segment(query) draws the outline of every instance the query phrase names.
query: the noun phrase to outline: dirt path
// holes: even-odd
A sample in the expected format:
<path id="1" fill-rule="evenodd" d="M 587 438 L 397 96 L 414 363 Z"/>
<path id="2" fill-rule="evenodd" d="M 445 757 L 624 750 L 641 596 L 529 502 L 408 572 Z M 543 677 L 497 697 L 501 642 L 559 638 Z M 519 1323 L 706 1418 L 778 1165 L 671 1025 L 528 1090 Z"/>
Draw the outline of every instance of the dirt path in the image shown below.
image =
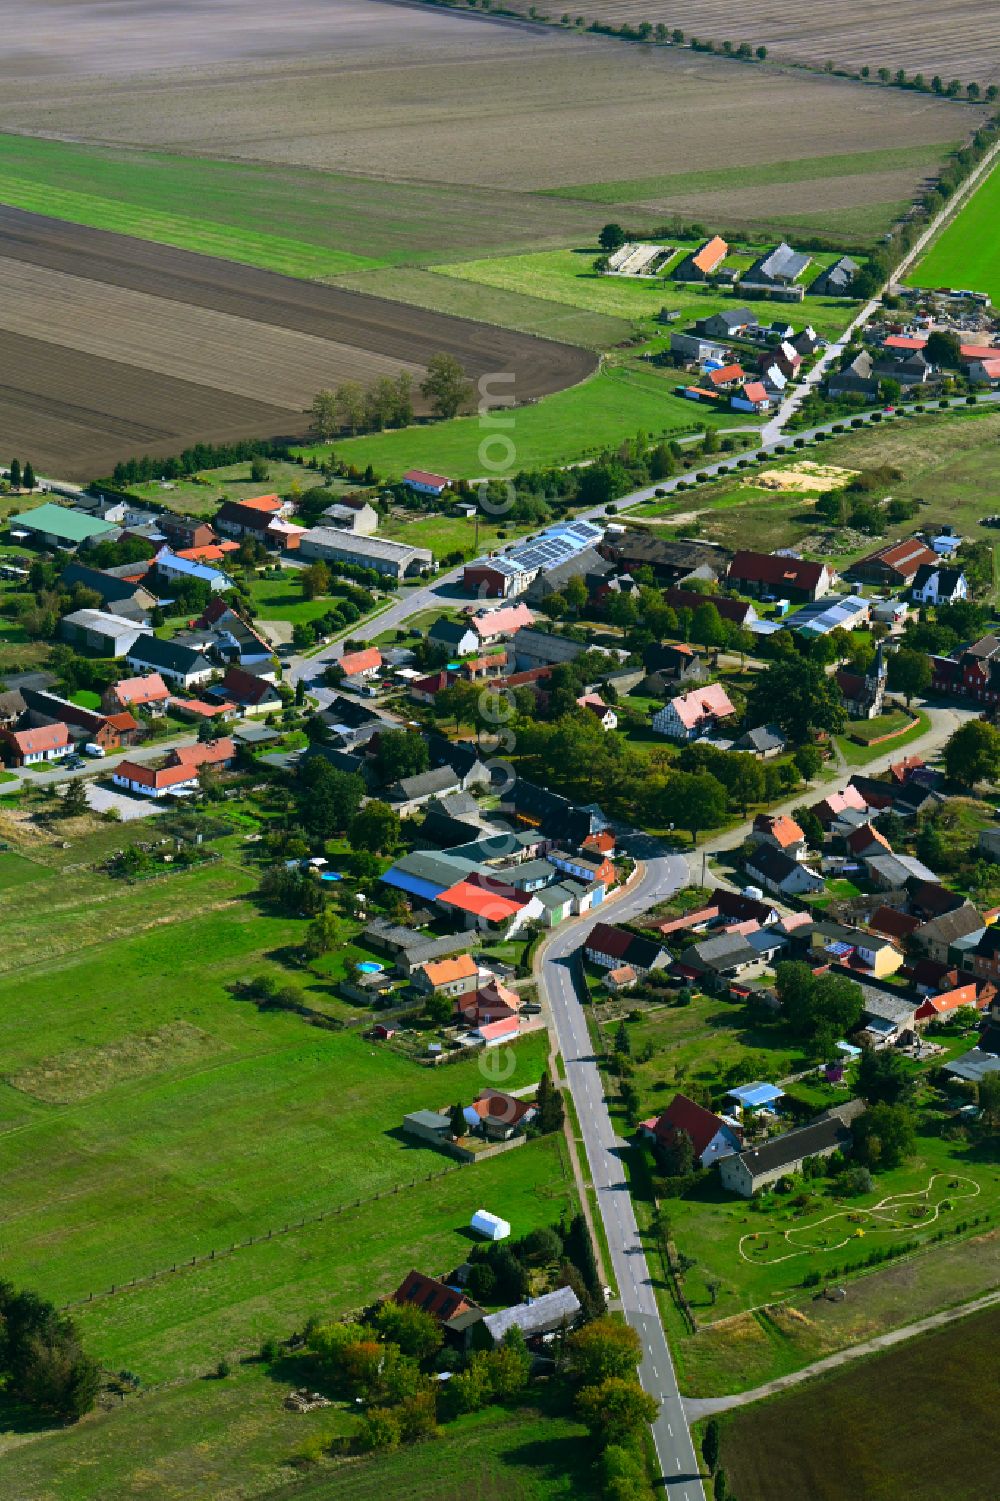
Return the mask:
<path id="1" fill-rule="evenodd" d="M 989 1308 L 1000 1302 L 1000 1287 L 982 1296 L 958 1307 L 945 1310 L 830 1355 L 801 1370 L 776 1379 L 746 1392 L 718 1398 L 684 1399 L 685 1412 L 690 1422 L 736 1407 L 746 1406 L 831 1370 L 836 1369 L 853 1360 L 885 1349 Z"/>

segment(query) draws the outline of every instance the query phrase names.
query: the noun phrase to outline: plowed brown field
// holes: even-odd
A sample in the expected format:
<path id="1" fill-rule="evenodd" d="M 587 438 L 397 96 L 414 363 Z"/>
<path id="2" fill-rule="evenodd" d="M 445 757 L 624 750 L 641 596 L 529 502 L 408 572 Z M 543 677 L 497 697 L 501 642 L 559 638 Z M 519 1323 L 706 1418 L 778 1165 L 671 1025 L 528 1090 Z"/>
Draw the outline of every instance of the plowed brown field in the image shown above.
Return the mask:
<path id="1" fill-rule="evenodd" d="M 993 0 L 879 0 L 838 0 L 831 4 L 810 6 L 801 0 L 761 0 L 751 8 L 731 0 L 684 0 L 684 5 L 655 0 L 591 0 L 582 10 L 586 19 L 638 26 L 645 22 L 681 28 L 688 37 L 766 45 L 774 56 L 824 66 L 830 60 L 837 66 L 904 69 L 911 75 L 922 71 L 929 80 L 936 72 L 945 80 L 1000 82 L 1000 10 Z M 514 8 L 528 10 L 528 0 L 514 0 Z"/>
<path id="2" fill-rule="evenodd" d="M 37 470 L 61 477 L 87 478 L 134 454 L 168 455 L 196 441 L 302 434 L 311 397 L 319 387 L 406 370 L 419 379 L 431 354 L 442 350 L 457 356 L 473 379 L 485 373 L 513 371 L 517 400 L 524 401 L 576 383 L 594 370 L 596 357 L 585 350 L 330 287 L 283 278 L 261 271 L 0 207 L 0 451 L 29 453 Z"/>

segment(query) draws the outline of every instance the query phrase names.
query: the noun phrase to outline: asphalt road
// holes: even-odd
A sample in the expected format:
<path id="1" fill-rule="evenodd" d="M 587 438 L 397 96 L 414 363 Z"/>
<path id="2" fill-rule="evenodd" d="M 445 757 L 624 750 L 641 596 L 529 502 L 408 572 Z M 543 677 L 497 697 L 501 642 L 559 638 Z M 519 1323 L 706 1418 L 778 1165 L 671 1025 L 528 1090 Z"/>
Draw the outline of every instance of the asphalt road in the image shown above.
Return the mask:
<path id="1" fill-rule="evenodd" d="M 577 987 L 580 982 L 579 949 L 589 925 L 577 923 L 558 931 L 546 948 L 541 972 L 565 1073 L 574 1099 L 608 1243 L 612 1268 L 620 1293 L 624 1315 L 641 1339 L 643 1353 L 638 1373 L 644 1389 L 657 1399 L 661 1407 L 652 1429 L 665 1493 L 676 1501 L 704 1501 L 699 1471 L 621 1161 L 622 1144 L 614 1132 Z M 686 883 L 689 872 L 682 856 L 654 854 L 639 847 L 632 850 L 645 861 L 645 874 L 632 892 L 614 903 L 614 921 L 627 920 Z"/>

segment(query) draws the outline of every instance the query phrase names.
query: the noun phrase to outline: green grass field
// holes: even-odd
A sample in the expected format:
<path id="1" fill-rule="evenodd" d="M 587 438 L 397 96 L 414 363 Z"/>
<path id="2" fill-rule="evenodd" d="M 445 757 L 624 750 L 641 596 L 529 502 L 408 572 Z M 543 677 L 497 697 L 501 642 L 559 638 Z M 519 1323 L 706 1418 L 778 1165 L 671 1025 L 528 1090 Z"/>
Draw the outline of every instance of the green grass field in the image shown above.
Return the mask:
<path id="1" fill-rule="evenodd" d="M 99 1411 L 75 1428 L 14 1431 L 0 1437 L 0 1486 L 7 1501 L 91 1501 L 97 1494 L 123 1501 L 167 1501 L 179 1497 L 211 1497 L 213 1501 L 247 1501 L 268 1496 L 309 1501 L 353 1501 L 406 1495 L 416 1501 L 450 1501 L 473 1485 L 484 1491 L 496 1483 L 515 1501 L 565 1501 L 594 1498 L 590 1446 L 583 1426 L 556 1411 L 494 1407 L 448 1424 L 440 1440 L 356 1462 L 322 1461 L 302 1470 L 288 1462 L 316 1437 L 328 1440 L 355 1427 L 353 1416 L 339 1406 L 302 1415 L 284 1410 L 281 1399 L 300 1379 L 296 1360 L 286 1358 L 269 1367 L 255 1362 L 237 1367 L 228 1380 L 186 1383 L 155 1390 L 112 1410 Z"/>
<path id="2" fill-rule="evenodd" d="M 477 417 L 461 417 L 448 421 L 340 441 L 335 444 L 337 457 L 362 468 L 370 463 L 382 477 L 397 478 L 411 466 L 432 468 L 456 478 L 481 478 L 499 458 L 498 434 L 510 439 L 512 449 L 511 473 L 523 468 L 565 464 L 593 455 L 642 429 L 651 437 L 703 431 L 704 426 L 738 426 L 738 413 L 714 412 L 674 394 L 678 376 L 623 366 L 609 366 L 579 385 L 507 414 L 513 424 L 502 428 L 485 424 Z M 307 455 L 328 453 L 330 449 L 312 446 L 297 451 Z"/>
<path id="3" fill-rule="evenodd" d="M 729 1415 L 724 1421 L 721 1464 L 739 1501 L 841 1501 L 847 1497 L 864 1497 L 868 1501 L 938 1501 L 943 1494 L 956 1501 L 982 1501 L 996 1490 L 996 1467 L 993 1441 L 995 1348 L 1000 1332 L 1000 1309 L 991 1309 L 775 1398 Z M 906 1392 L 906 1422 L 887 1421 L 886 1396 Z"/>
<path id="4" fill-rule="evenodd" d="M 242 500 L 249 497 L 276 492 L 286 496 L 296 484 L 303 492 L 319 480 L 299 465 L 278 460 L 268 460 L 268 478 L 264 481 L 254 481 L 250 474 L 250 465 L 245 462 L 204 471 L 199 475 L 165 482 L 155 481 L 129 485 L 129 493 L 181 514 L 212 518 L 221 502 Z"/>
<path id="5" fill-rule="evenodd" d="M 669 271 L 696 242 L 670 240 L 679 252 L 666 263 L 667 274 L 648 280 L 598 275 L 591 268 L 598 253 L 597 247 L 543 251 L 433 267 L 434 273 L 584 309 L 590 312 L 638 322 L 654 320 L 664 306 L 681 312 L 683 328 L 688 321 L 733 306 L 733 294 L 721 288 L 683 285 L 670 279 Z M 848 300 L 807 296 L 803 303 L 788 308 L 789 321 L 811 324 L 821 336 L 834 336 L 846 325 L 858 305 Z M 747 301 L 748 305 L 766 325 L 775 317 L 775 304 L 767 301 Z M 828 253 L 815 255 L 804 277 L 808 284 L 835 257 Z M 753 251 L 748 246 L 740 264 L 748 264 Z"/>
<path id="6" fill-rule="evenodd" d="M 941 286 L 973 290 L 989 294 L 994 302 L 1000 302 L 1000 247 L 997 242 L 996 226 L 1000 205 L 1000 171 L 995 164 L 989 174 L 916 264 L 905 280 L 908 285 L 929 288 Z"/>
<path id="7" fill-rule="evenodd" d="M 483 1198 L 523 1229 L 558 1218 L 572 1191 L 556 1140 L 543 1141 L 426 1186 L 403 1187 L 448 1165 L 447 1160 L 394 1134 L 407 1110 L 471 1097 L 485 1082 L 475 1058 L 436 1072 L 364 1040 L 358 1031 L 322 1031 L 290 1013 L 262 1013 L 226 993 L 227 984 L 263 969 L 292 980 L 267 957 L 302 933 L 299 921 L 262 915 L 248 897 L 256 878 L 240 864 L 238 835 L 220 841 L 221 862 L 132 887 L 89 869 L 102 852 L 125 843 L 121 830 L 104 825 L 69 849 L 47 846 L 32 863 L 15 853 L 3 856 L 4 943 L 0 952 L 0 1160 L 9 1204 L 1 1244 L 6 1273 L 60 1302 L 80 1298 L 376 1192 L 399 1190 L 399 1196 L 245 1250 L 218 1262 L 88 1305 L 84 1316 L 90 1345 L 105 1363 L 134 1367 L 146 1379 L 205 1369 L 212 1358 L 299 1323 L 317 1306 L 347 1310 L 390 1288 L 415 1259 L 439 1271 L 463 1257 L 467 1219 Z M 540 1032 L 513 1050 L 513 1087 L 539 1078 L 548 1044 Z M 306 976 L 299 980 L 320 1010 L 334 982 Z"/>
<path id="8" fill-rule="evenodd" d="M 435 184 L 396 183 L 298 167 L 254 165 L 155 151 L 95 146 L 6 134 L 0 136 L 0 200 L 15 207 L 304 278 L 325 279 L 367 267 L 454 256 L 456 248 L 472 253 L 536 243 L 571 243 L 591 221 L 585 205 L 557 204 L 530 194 Z"/>
<path id="9" fill-rule="evenodd" d="M 533 334 L 604 350 L 629 338 L 632 324 L 622 318 L 491 286 L 450 275 L 442 276 L 422 267 L 393 266 L 340 275 L 334 279 L 337 285 L 366 293 Z"/>

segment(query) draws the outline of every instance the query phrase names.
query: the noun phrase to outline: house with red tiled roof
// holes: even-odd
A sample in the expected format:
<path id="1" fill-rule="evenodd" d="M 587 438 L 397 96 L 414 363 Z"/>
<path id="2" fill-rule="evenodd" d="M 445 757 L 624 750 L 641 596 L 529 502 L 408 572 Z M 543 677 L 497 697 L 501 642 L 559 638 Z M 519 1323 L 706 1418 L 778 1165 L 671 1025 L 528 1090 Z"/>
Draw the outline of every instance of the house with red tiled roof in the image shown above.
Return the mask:
<path id="1" fill-rule="evenodd" d="M 641 1122 L 638 1133 L 642 1139 L 649 1140 L 661 1151 L 676 1146 L 679 1134 L 683 1132 L 690 1139 L 696 1162 L 705 1168 L 721 1158 L 739 1152 L 742 1148 L 742 1129 L 679 1093 L 661 1115 Z"/>
<path id="2" fill-rule="evenodd" d="M 952 1013 L 962 1007 L 972 1007 L 981 1011 L 988 1007 L 989 999 L 981 994 L 976 983 L 967 983 L 933 996 L 927 996 L 915 1014 L 915 1024 L 919 1026 L 924 1025 L 934 1020 L 945 1019 Z"/>
<path id="3" fill-rule="evenodd" d="M 106 688 L 102 697 L 102 709 L 107 713 L 142 708 L 154 716 L 165 713 L 171 693 L 158 671 L 147 675 L 125 679 Z"/>
<path id="4" fill-rule="evenodd" d="M 409 1304 L 420 1308 L 435 1318 L 448 1338 L 462 1347 L 467 1345 L 470 1331 L 484 1316 L 483 1311 L 457 1288 L 412 1269 L 400 1286 L 392 1295 L 392 1300 L 398 1304 Z"/>
<path id="5" fill-rule="evenodd" d="M 676 741 L 690 741 L 716 727 L 720 722 L 733 716 L 736 711 L 724 689 L 720 684 L 711 684 L 692 690 L 669 701 L 652 717 L 652 729 Z"/>
<path id="6" fill-rule="evenodd" d="M 886 853 L 893 853 L 890 843 L 873 822 L 868 821 L 851 830 L 844 838 L 844 844 L 851 855 L 860 858 L 867 855 Z"/>
<path id="7" fill-rule="evenodd" d="M 511 637 L 521 628 L 529 628 L 534 624 L 535 614 L 524 602 L 471 616 L 470 624 L 483 644 Z"/>
<path id="8" fill-rule="evenodd" d="M 67 725 L 61 721 L 21 730 L 0 729 L 0 740 L 6 744 L 8 764 L 18 767 L 46 762 L 59 759 L 68 753 L 72 744 Z"/>
<path id="9" fill-rule="evenodd" d="M 846 577 L 856 581 L 884 587 L 909 587 L 920 566 L 926 564 L 935 565 L 938 561 L 937 555 L 920 538 L 911 538 L 886 544 L 853 564 L 846 571 Z"/>
<path id="10" fill-rule="evenodd" d="M 473 1042 L 481 1043 L 486 1047 L 498 1046 L 515 1040 L 519 1032 L 521 1023 L 518 1015 L 478 1025 L 470 1030 L 469 1037 Z"/>
<path id="11" fill-rule="evenodd" d="M 703 246 L 683 258 L 672 273 L 672 278 L 680 282 L 705 282 L 721 265 L 729 251 L 728 243 L 717 235 L 711 237 Z"/>
<path id="12" fill-rule="evenodd" d="M 534 1100 L 516 1097 L 496 1089 L 488 1088 L 481 1091 L 472 1104 L 464 1108 L 464 1116 L 471 1129 L 481 1131 L 483 1135 L 495 1140 L 510 1140 L 537 1116 L 537 1107 Z"/>
<path id="13" fill-rule="evenodd" d="M 717 369 L 707 371 L 707 378 L 712 388 L 717 391 L 732 389 L 743 384 L 746 379 L 746 375 L 739 363 L 732 363 Z"/>
<path id="14" fill-rule="evenodd" d="M 812 562 L 802 559 L 746 550 L 739 550 L 728 567 L 727 584 L 739 592 L 756 597 L 786 598 L 795 602 L 814 601 L 830 592 L 836 575 L 826 564 Z"/>
<path id="15" fill-rule="evenodd" d="M 439 497 L 452 483 L 450 478 L 440 474 L 420 469 L 410 469 L 403 474 L 401 483 L 416 493 Z"/>
<path id="16" fill-rule="evenodd" d="M 281 710 L 282 699 L 275 686 L 265 677 L 255 675 L 235 665 L 227 668 L 220 684 L 210 690 L 211 695 L 237 704 L 245 715 L 261 715 Z"/>
<path id="17" fill-rule="evenodd" d="M 843 812 L 849 809 L 864 813 L 868 811 L 868 805 L 864 797 L 850 782 L 842 791 L 835 791 L 811 806 L 811 810 L 816 816 L 826 830 Z"/>
<path id="18" fill-rule="evenodd" d="M 433 900 L 450 916 L 459 919 L 464 927 L 511 936 L 522 928 L 530 920 L 543 917 L 543 908 L 536 898 L 527 896 L 505 883 L 472 874 L 439 893 Z"/>
<path id="19" fill-rule="evenodd" d="M 474 990 L 457 994 L 454 1011 L 456 1022 L 476 1027 L 519 1016 L 523 1004 L 519 995 L 508 987 L 494 979 Z"/>
<path id="20" fill-rule="evenodd" d="M 772 399 L 765 384 L 758 380 L 751 380 L 746 383 L 741 390 L 733 391 L 729 402 L 733 410 L 748 412 L 765 412 L 769 410 L 772 404 Z"/>
<path id="21" fill-rule="evenodd" d="M 896 783 L 902 785 L 906 783 L 915 772 L 922 769 L 925 765 L 924 759 L 917 755 L 909 755 L 897 762 L 891 763 L 889 767 L 889 774 Z"/>
<path id="22" fill-rule="evenodd" d="M 416 968 L 410 976 L 411 984 L 424 995 L 435 991 L 451 997 L 474 993 L 482 975 L 486 974 L 470 953 L 463 953 L 436 961 L 427 961 Z"/>
<path id="23" fill-rule="evenodd" d="M 599 921 L 589 932 L 584 943 L 584 953 L 588 962 L 609 970 L 629 965 L 640 978 L 654 969 L 664 968 L 671 958 L 658 939 L 634 933 L 627 929 Z"/>
<path id="24" fill-rule="evenodd" d="M 229 765 L 236 756 L 235 742 L 227 738 L 209 743 L 178 747 L 170 752 L 165 763 L 157 766 L 150 763 L 125 760 L 119 763 L 112 773 L 112 779 L 115 785 L 135 794 L 156 799 L 194 789 L 199 785 L 199 773 L 202 767 L 224 767 Z"/>
<path id="25" fill-rule="evenodd" d="M 787 815 L 776 815 L 761 813 L 755 817 L 753 825 L 753 836 L 760 842 L 771 844 L 797 860 L 805 859 L 807 853 L 805 837 L 802 829 L 794 819 Z"/>
<path id="26" fill-rule="evenodd" d="M 338 666 L 346 677 L 373 677 L 382 669 L 382 656 L 378 648 L 371 647 L 342 655 L 333 665 Z"/>
<path id="27" fill-rule="evenodd" d="M 920 925 L 921 921 L 918 917 L 887 906 L 880 906 L 872 915 L 867 925 L 873 932 L 901 944 L 905 942 Z"/>

